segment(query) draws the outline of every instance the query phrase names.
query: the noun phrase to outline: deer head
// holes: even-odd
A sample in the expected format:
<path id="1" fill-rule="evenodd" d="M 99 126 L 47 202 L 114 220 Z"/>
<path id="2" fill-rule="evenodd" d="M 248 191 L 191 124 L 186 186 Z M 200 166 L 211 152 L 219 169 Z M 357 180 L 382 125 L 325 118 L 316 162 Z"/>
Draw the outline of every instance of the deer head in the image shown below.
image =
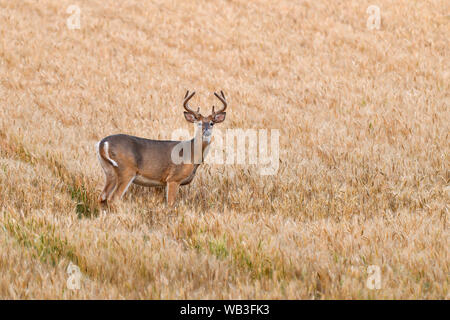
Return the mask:
<path id="1" fill-rule="evenodd" d="M 212 106 L 212 113 L 206 117 L 200 114 L 200 108 L 196 111 L 192 110 L 188 105 L 189 100 L 195 95 L 195 91 L 190 94 L 188 90 L 184 98 L 183 106 L 186 110 L 184 113 L 185 119 L 189 122 L 193 123 L 197 123 L 202 129 L 202 139 L 206 142 L 210 142 L 212 133 L 212 129 L 214 124 L 223 122 L 225 120 L 227 104 L 223 91 L 220 91 L 220 95 L 215 92 L 214 91 L 214 95 L 223 103 L 223 108 L 215 112 L 215 106 Z"/>

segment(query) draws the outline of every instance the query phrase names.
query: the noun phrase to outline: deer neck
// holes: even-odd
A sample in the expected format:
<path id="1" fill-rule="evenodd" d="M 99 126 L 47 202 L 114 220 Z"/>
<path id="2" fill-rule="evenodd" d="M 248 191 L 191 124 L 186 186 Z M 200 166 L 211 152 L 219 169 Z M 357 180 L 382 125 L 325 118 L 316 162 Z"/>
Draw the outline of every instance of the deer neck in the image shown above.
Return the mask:
<path id="1" fill-rule="evenodd" d="M 201 162 L 202 164 L 206 157 L 205 151 L 211 143 L 211 139 L 208 141 L 206 141 L 202 139 L 201 146 Z M 196 146 L 198 148 L 195 144 L 195 138 L 191 139 L 191 153 L 192 163 L 195 163 L 195 166 L 198 166 L 200 163 L 197 162 L 196 164 L 195 159 L 195 150 Z M 199 143 L 198 141 L 197 143 Z"/>

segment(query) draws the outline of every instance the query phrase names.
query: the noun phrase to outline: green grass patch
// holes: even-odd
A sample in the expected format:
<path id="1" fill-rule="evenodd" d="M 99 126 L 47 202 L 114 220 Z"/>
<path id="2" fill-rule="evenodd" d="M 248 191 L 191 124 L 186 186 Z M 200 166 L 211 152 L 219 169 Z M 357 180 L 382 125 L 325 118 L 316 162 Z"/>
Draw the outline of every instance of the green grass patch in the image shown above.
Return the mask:
<path id="1" fill-rule="evenodd" d="M 17 240 L 19 244 L 34 251 L 33 256 L 40 259 L 43 263 L 49 263 L 54 266 L 55 266 L 62 257 L 67 258 L 75 264 L 79 263 L 77 255 L 75 253 L 75 249 L 69 245 L 67 240 L 59 237 L 52 226 L 32 221 L 21 224 L 12 219 L 8 219 L 2 228 L 5 230 Z"/>
<path id="2" fill-rule="evenodd" d="M 225 237 L 222 239 L 215 239 L 211 240 L 208 242 L 209 252 L 217 257 L 217 258 L 222 259 L 228 257 L 229 253 L 229 252 L 226 245 L 226 239 Z"/>

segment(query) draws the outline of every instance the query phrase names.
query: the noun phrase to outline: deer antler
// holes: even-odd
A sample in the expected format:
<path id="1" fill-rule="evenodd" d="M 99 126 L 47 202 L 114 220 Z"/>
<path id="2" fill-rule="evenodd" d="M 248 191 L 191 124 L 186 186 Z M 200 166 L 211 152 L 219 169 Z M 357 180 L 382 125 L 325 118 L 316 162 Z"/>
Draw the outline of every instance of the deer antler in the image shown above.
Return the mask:
<path id="1" fill-rule="evenodd" d="M 224 107 L 218 111 L 216 113 L 214 110 L 215 106 L 212 107 L 212 111 L 213 115 L 219 113 L 220 113 L 226 110 L 227 106 L 226 98 L 225 97 L 223 91 L 220 91 L 220 95 L 215 92 L 214 93 L 215 96 L 223 103 Z"/>
<path id="2" fill-rule="evenodd" d="M 191 113 L 192 114 L 197 118 L 199 118 L 200 114 L 199 112 L 200 108 L 198 108 L 197 112 L 193 111 L 188 105 L 188 101 L 195 95 L 195 91 L 190 94 L 189 95 L 189 91 L 187 91 L 185 96 L 184 99 L 183 106 L 187 112 Z"/>

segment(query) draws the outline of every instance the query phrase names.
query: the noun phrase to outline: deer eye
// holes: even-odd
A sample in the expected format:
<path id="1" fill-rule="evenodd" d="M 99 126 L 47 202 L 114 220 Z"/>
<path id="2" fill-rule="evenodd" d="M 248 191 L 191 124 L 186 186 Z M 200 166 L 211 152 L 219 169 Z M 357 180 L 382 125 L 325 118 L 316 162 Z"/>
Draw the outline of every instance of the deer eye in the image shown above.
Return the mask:
<path id="1" fill-rule="evenodd" d="M 211 121 L 210 124 L 210 126 L 213 126 L 214 124 L 215 123 Z"/>

